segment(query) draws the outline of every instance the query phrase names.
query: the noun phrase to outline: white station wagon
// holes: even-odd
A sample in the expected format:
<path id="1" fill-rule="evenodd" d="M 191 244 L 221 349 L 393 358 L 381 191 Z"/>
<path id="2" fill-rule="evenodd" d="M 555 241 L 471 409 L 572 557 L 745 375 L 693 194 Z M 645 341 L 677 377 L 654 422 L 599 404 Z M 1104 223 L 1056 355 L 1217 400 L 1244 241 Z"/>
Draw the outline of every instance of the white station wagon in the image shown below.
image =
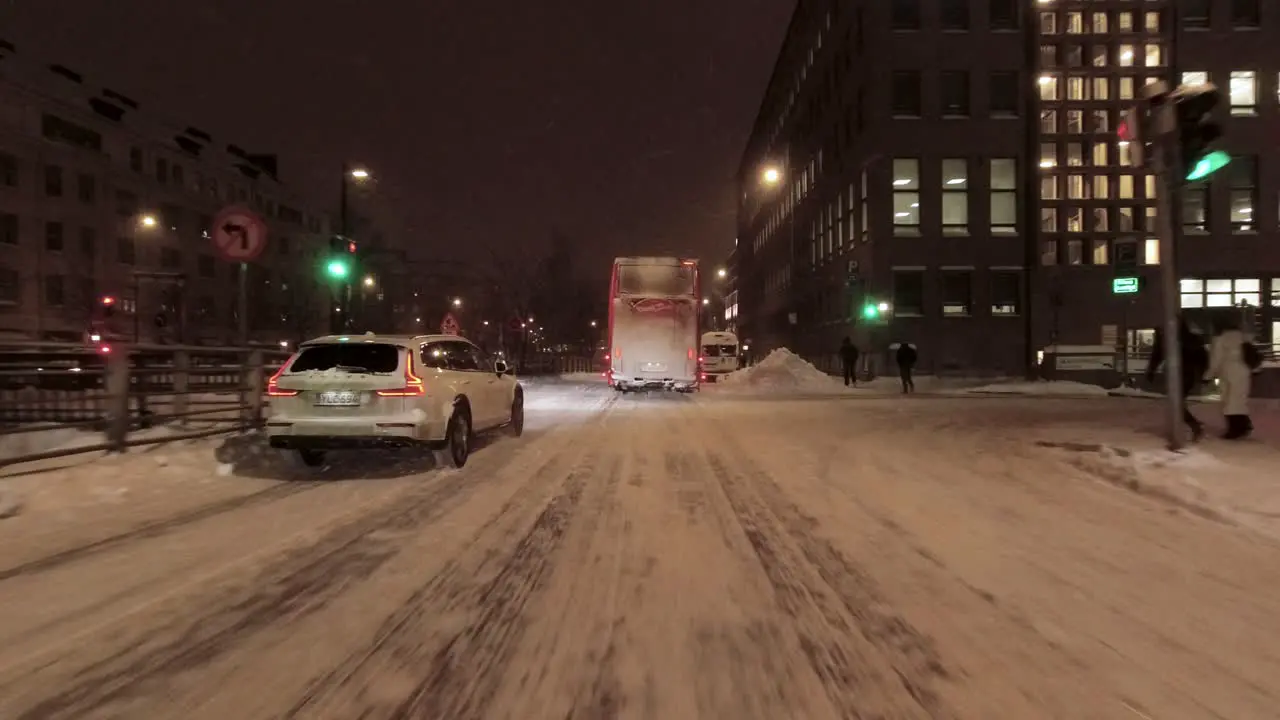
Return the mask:
<path id="1" fill-rule="evenodd" d="M 366 334 L 362 335 L 328 336 L 305 342 L 267 383 L 268 406 L 267 433 L 271 447 L 296 451 L 305 466 L 322 466 L 327 450 L 398 447 L 428 447 L 435 451 L 438 463 L 454 468 L 466 465 L 475 433 L 502 428 L 519 437 L 523 429 L 523 389 L 503 361 L 490 359 L 484 351 L 464 338 L 448 335 L 398 336 Z"/>

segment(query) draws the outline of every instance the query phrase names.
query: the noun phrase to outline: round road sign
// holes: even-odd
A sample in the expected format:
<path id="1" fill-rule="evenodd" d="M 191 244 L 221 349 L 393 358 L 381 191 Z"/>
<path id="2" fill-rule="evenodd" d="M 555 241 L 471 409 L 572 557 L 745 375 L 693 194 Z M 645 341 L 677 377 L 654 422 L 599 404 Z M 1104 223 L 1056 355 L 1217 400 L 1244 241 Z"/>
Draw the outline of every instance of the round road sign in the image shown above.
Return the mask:
<path id="1" fill-rule="evenodd" d="M 258 215 L 245 208 L 236 206 L 224 209 L 215 217 L 211 231 L 213 242 L 216 249 L 223 258 L 232 262 L 248 262 L 259 256 L 265 248 L 267 237 L 267 227 Z"/>

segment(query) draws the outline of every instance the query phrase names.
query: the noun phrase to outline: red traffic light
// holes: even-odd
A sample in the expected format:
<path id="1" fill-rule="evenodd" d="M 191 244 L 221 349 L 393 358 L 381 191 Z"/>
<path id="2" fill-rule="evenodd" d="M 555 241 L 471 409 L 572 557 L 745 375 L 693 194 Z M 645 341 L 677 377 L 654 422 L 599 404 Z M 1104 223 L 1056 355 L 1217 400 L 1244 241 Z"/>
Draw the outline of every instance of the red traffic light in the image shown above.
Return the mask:
<path id="1" fill-rule="evenodd" d="M 101 299 L 101 304 L 104 306 L 113 306 L 116 302 L 116 298 L 113 296 L 103 296 Z"/>
<path id="2" fill-rule="evenodd" d="M 353 241 L 349 241 L 347 245 L 347 249 L 348 253 L 352 253 L 353 254 L 357 252 L 357 244 Z"/>
<path id="3" fill-rule="evenodd" d="M 1117 127 L 1117 136 L 1123 141 L 1133 141 L 1134 139 L 1132 129 L 1127 121 L 1121 121 Z"/>

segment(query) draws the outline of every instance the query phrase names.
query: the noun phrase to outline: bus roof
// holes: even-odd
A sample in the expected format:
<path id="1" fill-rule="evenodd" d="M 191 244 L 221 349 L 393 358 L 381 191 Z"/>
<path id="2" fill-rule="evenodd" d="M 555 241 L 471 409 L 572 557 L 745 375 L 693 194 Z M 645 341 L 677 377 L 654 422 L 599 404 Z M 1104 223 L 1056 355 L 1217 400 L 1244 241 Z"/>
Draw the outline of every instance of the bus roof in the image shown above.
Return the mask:
<path id="1" fill-rule="evenodd" d="M 630 265 L 677 265 L 682 264 L 697 265 L 698 259 L 672 257 L 640 256 L 629 256 L 627 257 L 616 257 L 614 261 L 615 265 L 621 264 Z"/>
<path id="2" fill-rule="evenodd" d="M 702 338 L 703 342 L 710 341 L 728 341 L 737 342 L 738 339 L 735 333 L 724 331 L 710 331 L 703 333 Z"/>

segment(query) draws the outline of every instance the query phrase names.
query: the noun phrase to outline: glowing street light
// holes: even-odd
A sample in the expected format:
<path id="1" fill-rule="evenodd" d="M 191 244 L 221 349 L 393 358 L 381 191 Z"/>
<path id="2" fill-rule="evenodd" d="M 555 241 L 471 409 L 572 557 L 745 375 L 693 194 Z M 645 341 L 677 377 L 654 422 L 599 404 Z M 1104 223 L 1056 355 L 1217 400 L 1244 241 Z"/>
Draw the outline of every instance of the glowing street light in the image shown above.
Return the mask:
<path id="1" fill-rule="evenodd" d="M 455 297 L 452 301 L 452 306 L 456 308 L 460 308 L 463 303 L 462 299 Z"/>
<path id="2" fill-rule="evenodd" d="M 375 278 L 371 275 L 366 275 L 363 281 L 364 286 L 368 288 L 372 288 L 375 284 Z"/>
<path id="3" fill-rule="evenodd" d="M 140 219 L 140 223 L 143 227 L 150 228 L 155 228 L 158 224 L 158 220 L 154 215 L 148 214 L 143 214 Z"/>
<path id="4" fill-rule="evenodd" d="M 350 177 L 356 180 L 365 180 L 369 178 L 370 174 L 368 170 L 361 168 L 358 168 L 350 170 Z"/>
<path id="5" fill-rule="evenodd" d="M 593 320 L 591 321 L 590 322 L 590 327 L 594 328 L 598 325 L 597 321 Z"/>
<path id="6" fill-rule="evenodd" d="M 775 167 L 767 167 L 762 174 L 762 179 L 765 184 L 770 186 L 777 185 L 781 179 L 781 171 Z"/>
<path id="7" fill-rule="evenodd" d="M 722 279 L 727 277 L 727 269 L 723 268 L 717 269 L 717 276 Z"/>

